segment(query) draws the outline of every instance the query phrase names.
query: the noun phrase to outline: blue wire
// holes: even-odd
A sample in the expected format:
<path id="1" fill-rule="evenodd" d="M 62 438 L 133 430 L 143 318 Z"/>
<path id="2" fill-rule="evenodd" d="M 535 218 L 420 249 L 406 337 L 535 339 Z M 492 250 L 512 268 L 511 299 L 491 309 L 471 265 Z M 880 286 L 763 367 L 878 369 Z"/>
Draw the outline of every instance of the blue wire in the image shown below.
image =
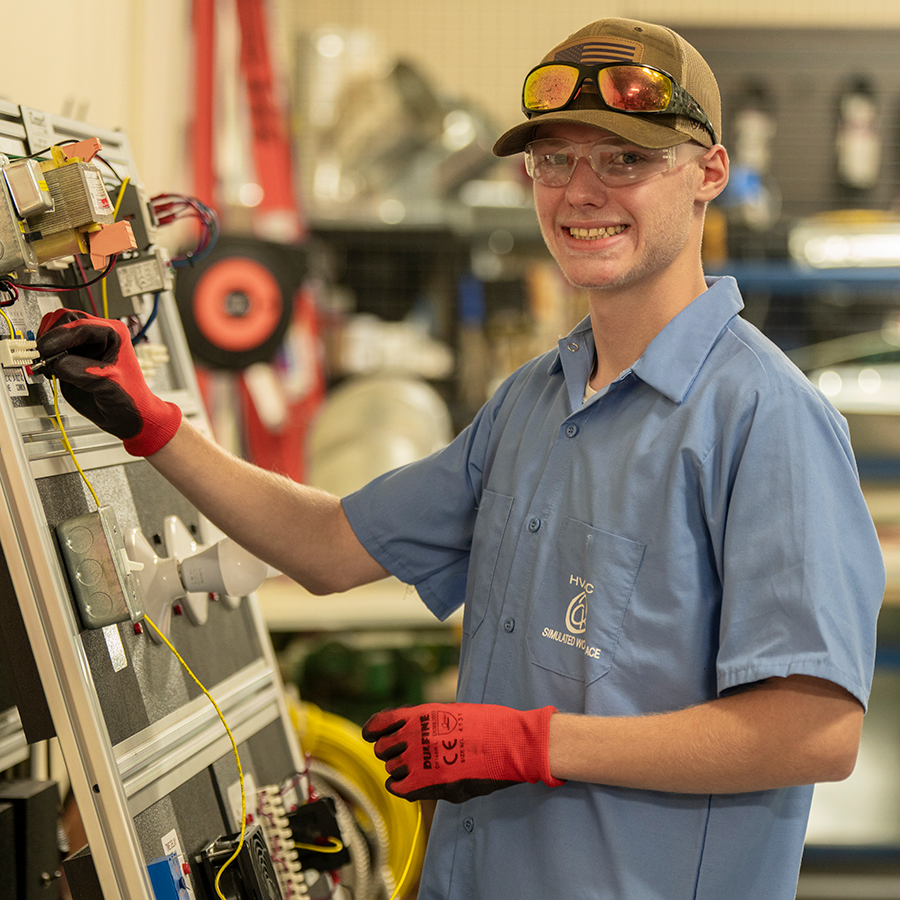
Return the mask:
<path id="1" fill-rule="evenodd" d="M 154 296 L 154 303 L 151 312 L 146 321 L 138 332 L 131 339 L 132 345 L 136 345 L 145 335 L 148 329 L 157 316 L 159 308 L 160 293 L 156 292 Z"/>

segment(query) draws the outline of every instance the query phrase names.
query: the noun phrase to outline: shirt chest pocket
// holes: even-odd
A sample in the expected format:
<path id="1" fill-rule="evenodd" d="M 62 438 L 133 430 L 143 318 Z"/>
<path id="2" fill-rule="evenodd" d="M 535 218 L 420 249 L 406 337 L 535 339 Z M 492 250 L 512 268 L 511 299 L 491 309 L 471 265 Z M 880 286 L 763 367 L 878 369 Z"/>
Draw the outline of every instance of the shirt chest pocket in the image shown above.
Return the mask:
<path id="1" fill-rule="evenodd" d="M 540 667 L 587 684 L 603 676 L 611 667 L 636 578 L 646 545 L 595 528 L 573 519 L 565 519 L 529 619 L 527 641 L 531 662 Z"/>

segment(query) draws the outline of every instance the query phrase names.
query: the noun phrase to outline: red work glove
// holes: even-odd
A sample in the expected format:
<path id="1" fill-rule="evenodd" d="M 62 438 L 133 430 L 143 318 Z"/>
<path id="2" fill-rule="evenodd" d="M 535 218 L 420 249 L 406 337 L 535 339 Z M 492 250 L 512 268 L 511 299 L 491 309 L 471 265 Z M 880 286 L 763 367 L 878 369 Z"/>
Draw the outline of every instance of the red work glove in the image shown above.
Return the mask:
<path id="1" fill-rule="evenodd" d="M 43 316 L 37 338 L 37 348 L 43 360 L 66 353 L 47 365 L 49 369 L 62 383 L 62 393 L 71 406 L 104 430 L 123 440 L 125 449 L 134 456 L 147 456 L 156 452 L 173 437 L 181 422 L 181 410 L 177 405 L 160 399 L 151 392 L 144 379 L 126 327 L 120 320 L 98 318 L 79 311 L 60 309 Z"/>
<path id="2" fill-rule="evenodd" d="M 364 739 L 375 743 L 374 751 L 378 758 L 386 761 L 387 789 L 396 796 L 410 800 L 441 799 L 456 803 L 522 782 L 543 782 L 553 787 L 565 783 L 551 776 L 549 764 L 549 720 L 556 709 L 550 706 L 530 711 L 521 711 L 498 705 L 453 703 L 447 704 L 431 703 L 378 712 L 367 721 L 362 732 Z"/>

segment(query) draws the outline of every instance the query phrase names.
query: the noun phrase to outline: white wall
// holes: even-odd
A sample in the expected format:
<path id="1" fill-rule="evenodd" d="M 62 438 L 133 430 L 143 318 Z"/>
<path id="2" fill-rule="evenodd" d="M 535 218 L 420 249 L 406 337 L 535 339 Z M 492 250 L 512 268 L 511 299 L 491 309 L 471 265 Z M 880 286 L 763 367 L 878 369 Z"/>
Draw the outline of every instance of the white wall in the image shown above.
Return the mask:
<path id="1" fill-rule="evenodd" d="M 557 4 L 544 0 L 454 0 L 448 3 L 425 0 L 321 0 L 314 2 L 275 0 L 279 16 L 294 32 L 331 23 L 346 28 L 368 28 L 378 35 L 392 56 L 412 57 L 442 89 L 457 88 L 461 96 L 476 100 L 504 129 L 521 120 L 519 106 L 522 77 L 557 43 L 581 27 L 603 16 L 622 16 L 673 25 L 684 24 L 766 26 L 818 26 L 858 28 L 889 27 L 900 29 L 900 2 L 896 0 L 652 0 L 571 0 Z"/>
<path id="2" fill-rule="evenodd" d="M 107 128 L 123 128 L 129 135 L 143 180 L 152 191 L 187 189 L 184 161 L 186 116 L 190 73 L 189 0 L 94 0 L 90 3 L 64 0 L 38 4 L 32 0 L 0 0 L 4 13 L 4 56 L 0 69 L 0 96 L 12 102 L 85 120 Z"/>
<path id="3" fill-rule="evenodd" d="M 619 15 L 670 23 L 900 28 L 900 2 L 890 0 L 743 0 L 569 0 L 563 5 L 534 0 L 268 0 L 275 54 L 287 78 L 296 33 L 330 24 L 371 30 L 391 57 L 403 56 L 417 63 L 439 89 L 478 103 L 503 127 L 518 121 L 518 98 L 522 75 L 554 44 L 584 24 L 605 15 Z M 129 134 L 141 175 L 151 193 L 164 190 L 190 190 L 187 137 L 192 93 L 191 72 L 190 0 L 94 0 L 90 4 L 68 0 L 38 3 L 27 0 L 0 0 L 6 16 L 0 95 L 10 101 L 86 119 L 104 127 L 123 127 Z M 230 15 L 230 0 L 219 0 L 223 15 Z"/>

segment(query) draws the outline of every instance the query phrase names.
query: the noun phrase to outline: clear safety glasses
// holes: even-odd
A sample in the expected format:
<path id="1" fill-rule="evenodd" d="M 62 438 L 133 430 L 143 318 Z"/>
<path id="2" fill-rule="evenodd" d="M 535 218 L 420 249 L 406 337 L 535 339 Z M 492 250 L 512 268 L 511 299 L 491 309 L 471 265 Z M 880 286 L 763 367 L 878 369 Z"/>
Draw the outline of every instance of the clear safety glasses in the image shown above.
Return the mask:
<path id="1" fill-rule="evenodd" d="M 707 149 L 697 144 L 689 143 L 661 149 L 650 149 L 603 140 L 587 143 L 571 142 L 560 139 L 547 138 L 530 142 L 525 149 L 525 163 L 528 174 L 537 182 L 552 187 L 563 186 L 570 181 L 579 159 L 585 158 L 601 181 L 609 187 L 624 186 L 640 182 L 684 164 L 691 158 L 707 153 Z"/>
<path id="2" fill-rule="evenodd" d="M 614 111 L 644 115 L 665 113 L 685 116 L 701 124 L 709 133 L 714 144 L 718 142 L 712 123 L 697 101 L 667 73 L 656 68 L 635 63 L 617 63 L 592 66 L 566 62 L 552 62 L 539 65 L 530 72 L 524 82 L 522 102 L 523 110 L 528 117 L 564 109 L 575 99 L 587 78 L 592 81 L 598 93 L 601 106 Z"/>

